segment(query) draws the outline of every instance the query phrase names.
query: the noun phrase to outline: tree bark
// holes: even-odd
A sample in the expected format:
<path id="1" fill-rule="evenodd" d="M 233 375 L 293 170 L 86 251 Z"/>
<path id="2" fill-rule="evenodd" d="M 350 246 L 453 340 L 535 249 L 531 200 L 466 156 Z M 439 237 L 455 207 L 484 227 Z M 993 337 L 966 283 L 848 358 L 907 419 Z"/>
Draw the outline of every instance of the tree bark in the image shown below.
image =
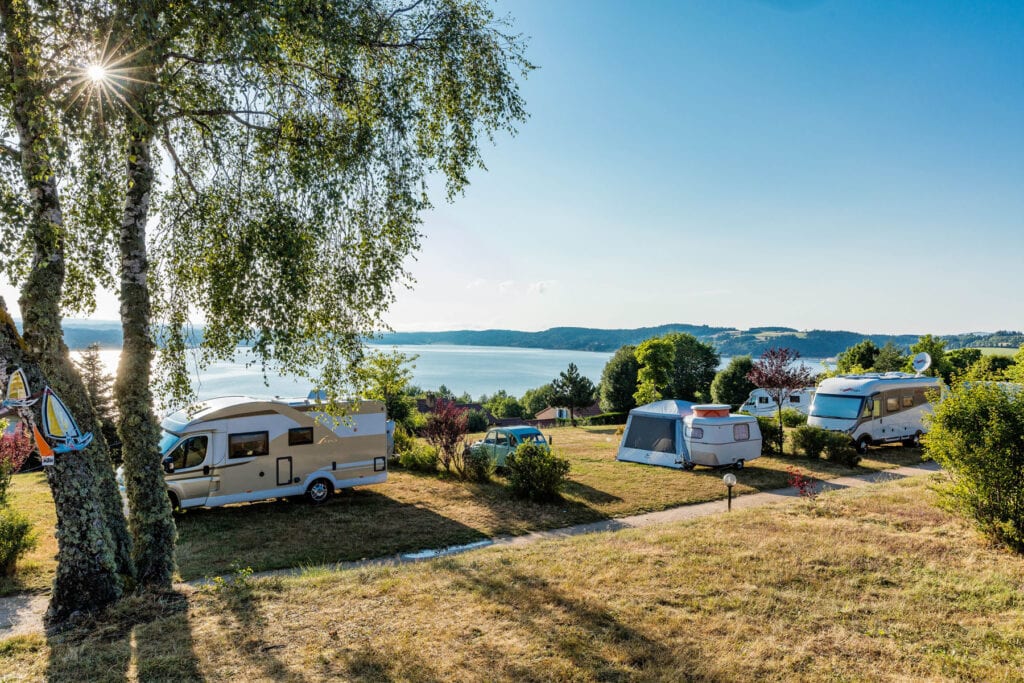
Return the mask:
<path id="1" fill-rule="evenodd" d="M 49 385 L 60 395 L 85 430 L 95 430 L 96 422 L 83 383 L 70 361 L 63 339 L 61 304 L 65 276 L 63 222 L 48 136 L 52 123 L 45 109 L 46 91 L 33 74 L 38 61 L 38 43 L 28 17 L 6 0 L 0 2 L 0 20 L 6 41 L 10 80 L 11 116 L 17 129 L 22 172 L 28 189 L 30 211 L 26 237 L 32 241 L 34 251 L 32 265 L 20 298 L 25 337 L 18 336 L 5 306 L 2 310 L 3 321 L 2 358 L 10 369 L 21 365 L 36 389 Z M 119 598 L 122 588 L 121 574 L 130 574 L 129 539 L 105 440 L 99 437 L 85 451 L 62 454 L 46 472 L 57 513 L 58 565 L 47 616 L 48 625 L 57 626 L 76 612 L 93 610 Z"/>

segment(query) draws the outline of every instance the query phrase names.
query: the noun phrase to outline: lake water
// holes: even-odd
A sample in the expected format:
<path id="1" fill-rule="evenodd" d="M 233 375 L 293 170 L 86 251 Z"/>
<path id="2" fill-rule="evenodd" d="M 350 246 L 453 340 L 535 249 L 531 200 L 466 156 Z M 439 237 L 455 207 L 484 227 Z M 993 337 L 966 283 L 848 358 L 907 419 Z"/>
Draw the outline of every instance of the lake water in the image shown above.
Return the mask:
<path id="1" fill-rule="evenodd" d="M 425 390 L 436 390 L 443 384 L 457 396 L 467 391 L 474 398 L 503 389 L 518 398 L 527 390 L 548 383 L 568 367 L 569 363 L 575 363 L 583 375 L 598 383 L 604 367 L 613 353 L 579 351 L 450 345 L 378 346 L 370 345 L 371 349 L 383 351 L 397 350 L 405 355 L 418 355 L 413 372 L 413 383 Z M 199 399 L 228 395 L 247 395 L 257 397 L 290 396 L 305 396 L 310 389 L 309 385 L 292 377 L 272 375 L 264 380 L 258 366 L 246 368 L 246 362 L 253 360 L 247 349 L 239 349 L 234 361 L 217 363 L 204 371 L 195 381 Z M 99 354 L 110 374 L 115 375 L 120 349 L 102 349 Z M 819 361 L 807 360 L 807 364 L 816 372 L 823 370 Z M 722 358 L 722 368 L 728 363 L 729 358 Z"/>

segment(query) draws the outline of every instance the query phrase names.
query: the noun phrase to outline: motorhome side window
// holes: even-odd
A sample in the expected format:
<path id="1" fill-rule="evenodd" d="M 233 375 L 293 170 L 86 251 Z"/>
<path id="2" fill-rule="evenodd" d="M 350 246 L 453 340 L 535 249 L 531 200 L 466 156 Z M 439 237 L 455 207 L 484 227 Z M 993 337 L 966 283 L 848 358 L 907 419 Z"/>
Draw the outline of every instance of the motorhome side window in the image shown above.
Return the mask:
<path id="1" fill-rule="evenodd" d="M 261 432 L 256 432 L 232 434 L 229 435 L 229 458 L 239 458 L 264 455 L 269 455 L 269 434 L 266 430 Z"/>
<path id="2" fill-rule="evenodd" d="M 800 403 L 801 399 L 800 395 L 791 394 L 789 398 L 790 403 Z"/>
<path id="3" fill-rule="evenodd" d="M 758 403 L 766 405 L 770 402 L 769 401 L 768 397 L 760 396 L 762 397 L 758 397 Z"/>
<path id="4" fill-rule="evenodd" d="M 886 397 L 886 412 L 889 413 L 898 412 L 900 409 L 899 401 L 899 397 Z"/>
<path id="5" fill-rule="evenodd" d="M 289 446 L 305 445 L 314 443 L 313 427 L 304 427 L 300 428 L 293 428 L 288 430 L 288 442 Z"/>

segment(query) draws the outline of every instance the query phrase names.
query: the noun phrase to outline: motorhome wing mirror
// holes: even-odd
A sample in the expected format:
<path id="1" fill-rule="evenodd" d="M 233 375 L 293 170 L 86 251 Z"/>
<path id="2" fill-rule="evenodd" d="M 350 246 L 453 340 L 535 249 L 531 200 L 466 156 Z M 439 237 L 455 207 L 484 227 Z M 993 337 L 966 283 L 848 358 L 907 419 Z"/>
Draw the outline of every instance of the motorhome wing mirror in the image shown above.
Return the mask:
<path id="1" fill-rule="evenodd" d="M 169 456 L 164 457 L 162 461 L 163 468 L 166 473 L 174 473 L 174 461 L 173 456 L 167 455 Z"/>

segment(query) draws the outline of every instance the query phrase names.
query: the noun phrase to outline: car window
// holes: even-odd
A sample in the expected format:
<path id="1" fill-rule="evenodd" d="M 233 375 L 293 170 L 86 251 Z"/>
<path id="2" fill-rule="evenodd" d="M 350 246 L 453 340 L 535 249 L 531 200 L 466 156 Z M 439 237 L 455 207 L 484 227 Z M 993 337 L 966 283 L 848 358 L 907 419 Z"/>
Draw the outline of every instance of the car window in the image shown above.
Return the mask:
<path id="1" fill-rule="evenodd" d="M 491 431 L 487 433 L 485 438 L 484 443 L 493 444 L 497 442 L 496 433 L 497 432 Z"/>
<path id="2" fill-rule="evenodd" d="M 499 433 L 497 436 L 497 444 L 501 446 L 509 446 L 509 435 L 506 433 Z"/>

